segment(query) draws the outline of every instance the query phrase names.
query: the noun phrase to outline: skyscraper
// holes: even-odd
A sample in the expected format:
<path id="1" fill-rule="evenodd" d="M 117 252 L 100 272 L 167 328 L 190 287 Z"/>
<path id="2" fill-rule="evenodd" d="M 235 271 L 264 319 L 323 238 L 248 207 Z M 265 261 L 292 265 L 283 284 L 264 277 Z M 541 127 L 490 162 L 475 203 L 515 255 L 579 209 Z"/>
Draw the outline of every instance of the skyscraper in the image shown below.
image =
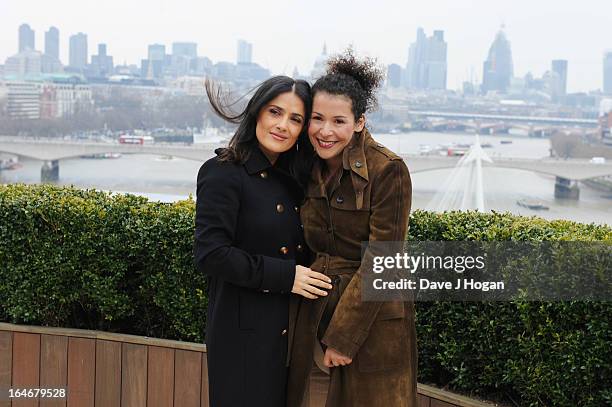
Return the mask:
<path id="1" fill-rule="evenodd" d="M 114 65 L 113 64 L 113 57 L 108 55 L 106 51 L 106 44 L 98 44 L 98 54 L 91 57 L 92 72 L 97 76 L 106 77 L 112 74 Z"/>
<path id="2" fill-rule="evenodd" d="M 237 45 L 237 64 L 250 64 L 252 61 L 252 44 L 246 41 L 242 40 L 238 40 Z"/>
<path id="3" fill-rule="evenodd" d="M 407 87 L 411 89 L 421 89 L 422 66 L 426 53 L 426 36 L 423 28 L 417 28 L 417 37 L 416 42 L 410 45 L 409 51 L 409 55 L 406 70 L 407 68 Z"/>
<path id="4" fill-rule="evenodd" d="M 34 30 L 32 30 L 28 24 L 22 24 L 19 28 L 19 37 L 18 52 L 24 51 L 28 49 L 34 51 L 35 49 L 35 35 Z"/>
<path id="5" fill-rule="evenodd" d="M 164 71 L 174 77 L 178 77 L 190 74 L 192 63 L 197 57 L 197 44 L 189 42 L 176 42 L 172 44 L 172 54 L 170 60 L 169 68 Z"/>
<path id="6" fill-rule="evenodd" d="M 59 30 L 55 27 L 51 26 L 45 34 L 45 54 L 58 60 L 59 60 Z"/>
<path id="7" fill-rule="evenodd" d="M 87 35 L 83 33 L 79 32 L 80 33 L 70 36 L 69 43 L 69 65 L 74 68 L 79 69 L 84 69 L 87 65 L 88 58 L 88 54 Z"/>
<path id="8" fill-rule="evenodd" d="M 165 45 L 159 44 L 152 44 L 148 46 L 148 59 L 152 61 L 164 61 L 166 53 L 165 50 Z"/>
<path id="9" fill-rule="evenodd" d="M 440 30 L 435 30 L 433 36 L 428 38 L 427 47 L 427 58 L 425 62 L 425 89 L 446 89 L 447 79 L 447 44 L 444 40 L 444 32 Z"/>
<path id="10" fill-rule="evenodd" d="M 412 89 L 424 89 L 429 90 L 446 89 L 447 77 L 447 44 L 444 39 L 444 32 L 439 30 L 434 31 L 434 33 L 431 37 L 427 37 L 422 27 L 417 30 L 417 41 L 410 46 L 407 67 L 407 86 Z"/>
<path id="11" fill-rule="evenodd" d="M 175 57 L 179 56 L 183 56 L 191 58 L 197 58 L 197 44 L 189 42 L 176 42 L 172 44 L 172 56 Z"/>
<path id="12" fill-rule="evenodd" d="M 567 84 L 568 64 L 568 60 L 552 60 L 552 76 L 553 80 L 552 87 L 552 95 L 553 101 L 562 101 L 565 97 L 567 93 Z"/>
<path id="13" fill-rule="evenodd" d="M 397 64 L 391 64 L 388 66 L 387 73 L 387 81 L 389 86 L 394 88 L 398 88 L 401 84 L 401 80 L 402 70 L 401 66 Z"/>
<path id="14" fill-rule="evenodd" d="M 607 51 L 604 55 L 603 68 L 604 72 L 604 76 L 603 80 L 604 82 L 603 89 L 604 93 L 612 95 L 612 51 Z"/>
<path id="15" fill-rule="evenodd" d="M 513 62 L 510 42 L 507 39 L 503 29 L 498 32 L 494 41 L 490 48 L 487 60 L 483 63 L 483 79 L 482 90 L 485 94 L 490 91 L 506 92 L 513 76 Z"/>
<path id="16" fill-rule="evenodd" d="M 148 79 L 161 78 L 163 75 L 166 57 L 165 45 L 161 44 L 152 44 L 148 46 L 148 59 L 142 61 L 141 76 Z"/>

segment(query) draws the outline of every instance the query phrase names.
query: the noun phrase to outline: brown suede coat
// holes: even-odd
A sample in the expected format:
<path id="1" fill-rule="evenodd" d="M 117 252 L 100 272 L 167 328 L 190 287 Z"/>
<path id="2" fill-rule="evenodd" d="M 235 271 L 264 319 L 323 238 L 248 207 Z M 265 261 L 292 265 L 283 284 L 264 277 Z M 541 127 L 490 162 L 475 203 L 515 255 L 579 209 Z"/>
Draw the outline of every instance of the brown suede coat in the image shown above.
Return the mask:
<path id="1" fill-rule="evenodd" d="M 321 162 L 315 166 L 301 213 L 307 243 L 316 256 L 311 268 L 332 277 L 333 287 L 328 296 L 313 300 L 294 296 L 290 305 L 288 407 L 301 407 L 308 375 L 312 367 L 315 337 L 321 342 L 324 349 L 330 347 L 352 358 L 353 362 L 348 366 L 331 368 L 331 381 L 326 407 L 416 407 L 416 378 L 417 362 L 414 302 L 363 302 L 361 288 L 363 276 L 373 270 L 362 259 L 362 241 L 404 241 L 411 204 L 411 182 L 408 170 L 402 159 L 372 139 L 366 128 L 361 133 L 355 133 L 351 142 L 343 151 L 343 169 L 339 180 L 327 191 L 321 177 Z M 373 255 L 365 251 L 364 260 Z"/>

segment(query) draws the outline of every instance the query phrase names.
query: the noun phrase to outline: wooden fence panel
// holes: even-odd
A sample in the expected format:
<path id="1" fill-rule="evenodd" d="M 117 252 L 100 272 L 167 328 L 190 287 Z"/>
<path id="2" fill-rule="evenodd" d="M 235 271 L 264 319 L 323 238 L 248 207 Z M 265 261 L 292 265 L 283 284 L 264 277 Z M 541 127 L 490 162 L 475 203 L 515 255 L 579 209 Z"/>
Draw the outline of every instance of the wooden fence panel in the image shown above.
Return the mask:
<path id="1" fill-rule="evenodd" d="M 148 378 L 147 391 L 148 407 L 173 407 L 175 378 L 175 350 L 171 349 L 154 346 L 150 346 L 148 350 Z"/>
<path id="2" fill-rule="evenodd" d="M 104 340 L 96 340 L 96 364 L 95 387 L 95 406 L 100 407 L 121 407 L 121 358 L 122 360 L 121 350 L 122 346 L 120 342 L 116 342 Z"/>
<path id="3" fill-rule="evenodd" d="M 417 396 L 417 401 L 418 407 L 431 407 L 430 405 L 430 401 L 431 399 L 429 397 L 419 394 Z"/>
<path id="4" fill-rule="evenodd" d="M 201 353 L 184 350 L 177 350 L 175 356 L 176 360 L 175 365 L 175 390 L 174 405 L 184 407 L 200 407 L 202 368 L 202 360 Z"/>
<path id="5" fill-rule="evenodd" d="M 431 399 L 431 407 L 456 407 L 456 405 L 444 401 L 433 399 Z"/>
<path id="6" fill-rule="evenodd" d="M 13 332 L 0 331 L 0 389 L 8 390 L 11 386 L 12 382 L 12 363 L 13 341 Z M 10 407 L 11 402 L 6 399 L 4 401 L 0 399 L 0 407 Z"/>
<path id="7" fill-rule="evenodd" d="M 52 389 L 67 388 L 68 345 L 68 337 L 63 336 L 45 335 L 41 335 L 41 342 L 40 371 L 40 388 Z M 40 398 L 40 407 L 66 407 L 66 397 L 60 398 Z"/>
<path id="8" fill-rule="evenodd" d="M 68 399 L 25 399 L 9 401 L 0 401 L 0 407 L 182 407 L 209 407 L 209 390 L 206 345 L 114 333 L 84 330 L 13 325 L 0 322 L 0 388 L 50 388 L 67 387 Z M 418 407 L 491 407 L 494 405 L 429 386 L 418 383 Z"/>
<path id="9" fill-rule="evenodd" d="M 207 357 L 207 353 L 202 353 L 202 375 L 201 398 L 201 407 L 209 407 L 209 395 L 208 376 Z"/>
<path id="10" fill-rule="evenodd" d="M 124 343 L 122 346 L 122 398 L 121 407 L 147 407 L 147 346 Z"/>
<path id="11" fill-rule="evenodd" d="M 13 372 L 12 387 L 21 389 L 38 388 L 40 381 L 40 346 L 41 334 L 15 332 L 13 336 Z M 38 399 L 29 398 L 20 398 L 12 400 L 12 407 L 39 407 Z"/>
<path id="12" fill-rule="evenodd" d="M 68 390 L 67 407 L 94 407 L 95 377 L 95 340 L 93 339 L 70 337 L 68 345 Z"/>

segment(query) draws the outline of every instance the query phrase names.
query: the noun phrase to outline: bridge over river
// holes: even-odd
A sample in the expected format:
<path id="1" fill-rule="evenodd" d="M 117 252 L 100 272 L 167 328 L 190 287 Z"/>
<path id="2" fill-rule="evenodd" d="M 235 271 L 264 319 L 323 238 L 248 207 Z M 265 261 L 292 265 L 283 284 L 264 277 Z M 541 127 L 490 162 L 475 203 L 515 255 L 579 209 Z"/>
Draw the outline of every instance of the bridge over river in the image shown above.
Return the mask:
<path id="1" fill-rule="evenodd" d="M 83 142 L 56 140 L 38 140 L 0 137 L 0 153 L 6 153 L 43 161 L 41 173 L 43 181 L 52 181 L 57 179 L 59 175 L 59 160 L 88 155 L 108 153 L 139 154 L 170 156 L 203 162 L 214 155 L 214 151 L 219 145 L 213 144 L 191 145 L 179 145 L 172 143 L 157 143 L 141 145 L 97 142 Z M 557 180 L 555 191 L 556 196 L 568 198 L 578 198 L 578 181 L 612 175 L 612 163 L 594 164 L 587 160 L 571 159 L 527 159 L 499 157 L 492 163 L 482 162 L 485 167 L 490 166 L 523 170 L 555 176 Z M 454 157 L 423 155 L 402 155 L 412 173 L 454 168 L 460 158 Z"/>

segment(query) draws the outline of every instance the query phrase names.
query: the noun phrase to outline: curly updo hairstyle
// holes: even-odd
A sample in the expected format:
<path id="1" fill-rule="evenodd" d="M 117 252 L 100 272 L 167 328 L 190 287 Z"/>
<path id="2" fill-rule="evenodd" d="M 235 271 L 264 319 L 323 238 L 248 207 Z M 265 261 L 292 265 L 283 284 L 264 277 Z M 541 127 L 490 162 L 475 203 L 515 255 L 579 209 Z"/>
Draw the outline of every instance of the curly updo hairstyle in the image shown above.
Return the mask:
<path id="1" fill-rule="evenodd" d="M 312 87 L 313 99 L 317 92 L 325 92 L 332 95 L 339 95 L 348 97 L 352 103 L 352 111 L 356 121 L 367 111 L 369 111 L 377 106 L 377 101 L 375 93 L 384 78 L 383 71 L 377 64 L 375 59 L 369 58 L 358 60 L 355 56 L 352 48 L 348 48 L 343 54 L 337 55 L 328 60 L 327 65 L 326 74 L 318 79 Z"/>

